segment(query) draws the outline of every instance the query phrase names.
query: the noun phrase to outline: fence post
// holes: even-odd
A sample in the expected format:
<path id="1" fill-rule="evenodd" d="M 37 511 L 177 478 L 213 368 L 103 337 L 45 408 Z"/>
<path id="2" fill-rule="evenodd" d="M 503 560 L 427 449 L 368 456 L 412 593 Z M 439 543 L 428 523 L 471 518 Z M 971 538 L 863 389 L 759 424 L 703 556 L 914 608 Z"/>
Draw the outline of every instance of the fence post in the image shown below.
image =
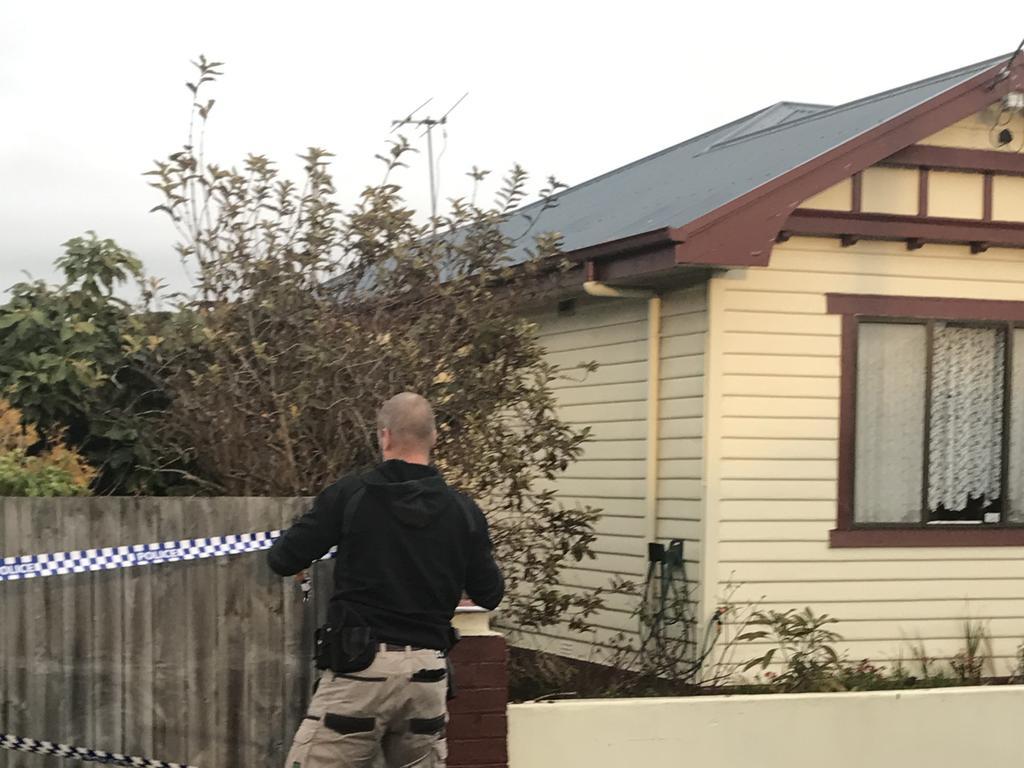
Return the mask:
<path id="1" fill-rule="evenodd" d="M 449 705 L 450 719 L 447 734 L 450 768 L 507 768 L 508 651 L 505 638 L 490 629 L 488 612 L 471 605 L 463 605 L 457 612 L 454 623 L 463 637 L 452 652 L 457 694 Z"/>

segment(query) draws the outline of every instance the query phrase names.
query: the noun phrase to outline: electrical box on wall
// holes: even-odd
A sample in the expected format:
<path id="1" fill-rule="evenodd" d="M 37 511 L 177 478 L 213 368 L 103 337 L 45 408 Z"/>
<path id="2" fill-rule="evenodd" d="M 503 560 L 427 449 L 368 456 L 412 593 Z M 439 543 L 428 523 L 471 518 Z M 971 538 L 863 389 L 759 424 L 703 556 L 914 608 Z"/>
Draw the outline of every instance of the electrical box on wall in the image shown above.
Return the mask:
<path id="1" fill-rule="evenodd" d="M 661 563 L 669 565 L 681 566 L 683 562 L 683 541 L 678 539 L 672 539 L 667 546 L 656 542 L 652 542 L 648 543 L 648 560 L 652 563 Z"/>

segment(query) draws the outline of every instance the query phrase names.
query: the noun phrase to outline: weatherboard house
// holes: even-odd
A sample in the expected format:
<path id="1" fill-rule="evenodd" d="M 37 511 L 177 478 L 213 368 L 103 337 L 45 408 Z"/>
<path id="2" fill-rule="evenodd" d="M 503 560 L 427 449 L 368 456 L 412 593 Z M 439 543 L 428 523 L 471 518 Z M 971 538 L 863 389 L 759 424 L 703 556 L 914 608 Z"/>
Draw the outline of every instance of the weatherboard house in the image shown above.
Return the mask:
<path id="1" fill-rule="evenodd" d="M 847 651 L 856 658 L 893 659 L 919 639 L 935 656 L 957 652 L 965 619 L 986 620 L 999 675 L 1024 637 L 1024 153 L 1024 56 L 1004 56 L 839 106 L 779 103 L 565 191 L 542 219 L 543 228 L 561 232 L 573 269 L 560 294 L 534 316 L 550 358 L 569 369 L 593 359 L 599 370 L 559 383 L 560 412 L 569 422 L 594 428 L 583 458 L 557 483 L 561 498 L 600 507 L 596 558 L 569 571 L 566 582 L 581 587 L 604 586 L 611 574 L 639 577 L 647 566 L 647 542 L 681 539 L 702 625 L 732 584 L 738 601 L 762 599 L 766 608 L 808 607 L 840 618 Z M 628 604 L 611 597 L 587 638 L 560 627 L 524 641 L 542 649 L 582 658 L 619 631 L 635 628 Z"/>

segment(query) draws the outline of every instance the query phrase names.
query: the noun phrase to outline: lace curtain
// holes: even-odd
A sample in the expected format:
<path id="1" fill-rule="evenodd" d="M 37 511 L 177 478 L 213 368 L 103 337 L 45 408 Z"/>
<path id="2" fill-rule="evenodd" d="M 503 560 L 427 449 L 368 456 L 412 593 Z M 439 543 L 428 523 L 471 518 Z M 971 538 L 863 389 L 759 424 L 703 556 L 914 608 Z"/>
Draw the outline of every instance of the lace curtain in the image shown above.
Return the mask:
<path id="1" fill-rule="evenodd" d="M 1001 497 L 1004 384 L 1005 334 L 1002 329 L 961 327 L 937 324 L 934 331 L 932 370 L 928 504 L 933 513 L 941 509 L 948 513 L 966 510 L 970 501 L 983 510 Z"/>
<path id="2" fill-rule="evenodd" d="M 1008 508 L 1006 516 L 1008 522 L 1016 524 L 1024 524 L 1024 329 L 1014 330 L 1012 353 L 1011 391 L 1010 446 L 1008 473 Z"/>
<path id="3" fill-rule="evenodd" d="M 862 323 L 859 329 L 857 374 L 855 504 L 855 520 L 859 522 L 915 523 L 921 520 L 926 369 L 926 328 L 919 324 Z"/>
<path id="4" fill-rule="evenodd" d="M 1005 344 L 1012 343 L 1011 397 L 1010 408 L 1007 500 L 1003 503 L 1003 521 L 1024 525 L 1024 328 L 1013 331 L 1011 337 L 1003 328 L 983 328 L 936 323 L 933 336 L 927 503 L 933 517 L 949 520 L 981 520 L 1002 493 Z M 864 323 L 859 326 L 857 389 L 855 519 L 860 522 L 919 523 L 922 518 L 922 486 L 924 482 L 924 454 L 927 333 L 924 324 Z"/>

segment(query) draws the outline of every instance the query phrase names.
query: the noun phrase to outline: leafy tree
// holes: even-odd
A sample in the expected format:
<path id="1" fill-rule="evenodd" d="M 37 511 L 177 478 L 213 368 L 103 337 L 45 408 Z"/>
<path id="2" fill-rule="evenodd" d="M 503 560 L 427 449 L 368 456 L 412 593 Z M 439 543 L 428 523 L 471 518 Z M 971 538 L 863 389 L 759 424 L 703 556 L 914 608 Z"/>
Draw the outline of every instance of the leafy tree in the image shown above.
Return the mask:
<path id="1" fill-rule="evenodd" d="M 43 435 L 61 434 L 101 471 L 96 482 L 100 491 L 134 492 L 153 489 L 153 449 L 142 421 L 147 410 L 159 407 L 165 402 L 159 394 L 159 386 L 146 374 L 146 360 L 161 340 L 147 329 L 147 318 L 116 294 L 129 281 L 142 281 L 141 262 L 113 241 L 99 238 L 92 232 L 64 243 L 65 253 L 56 263 L 65 280 L 53 287 L 41 281 L 19 283 L 10 289 L 11 299 L 0 308 L 0 391 L 29 423 L 39 425 Z"/>
<path id="2" fill-rule="evenodd" d="M 375 411 L 386 398 L 400 390 L 418 391 L 434 401 L 439 419 L 438 463 L 453 483 L 480 499 L 486 509 L 511 591 L 505 614 L 519 626 L 550 624 L 570 616 L 578 623 L 596 606 L 597 596 L 562 589 L 558 575 L 566 561 L 590 556 L 595 509 L 563 507 L 550 489 L 550 482 L 579 456 L 588 434 L 559 420 L 550 386 L 561 372 L 547 361 L 523 310 L 540 293 L 545 272 L 559 269 L 555 238 L 534 238 L 525 264 L 514 267 L 508 255 L 518 242 L 509 231 L 511 215 L 526 196 L 527 175 L 513 168 L 491 208 L 453 199 L 449 213 L 422 224 L 404 201 L 395 178 L 406 161 L 410 147 L 400 139 L 383 158 L 386 172 L 382 183 L 366 188 L 352 211 L 338 205 L 327 151 L 311 147 L 303 156 L 304 177 L 299 185 L 283 177 L 268 158 L 250 154 L 239 169 L 205 161 L 202 138 L 213 101 L 199 98 L 204 86 L 218 75 L 220 64 L 200 58 L 194 94 L 193 125 L 187 144 L 149 172 L 164 201 L 156 208 L 170 216 L 182 237 L 177 249 L 194 274 L 194 289 L 176 317 L 176 330 L 160 348 L 160 374 L 172 398 L 164 436 L 204 479 L 226 494 L 289 495 L 316 493 L 340 474 L 376 462 Z M 558 185 L 551 182 L 541 194 L 548 204 Z"/>
<path id="3" fill-rule="evenodd" d="M 95 471 L 80 455 L 66 446 L 59 435 L 51 435 L 48 450 L 31 454 L 30 450 L 40 442 L 39 432 L 31 425 L 25 424 L 22 414 L 0 399 L 0 496 L 72 496 L 88 494 Z"/>

